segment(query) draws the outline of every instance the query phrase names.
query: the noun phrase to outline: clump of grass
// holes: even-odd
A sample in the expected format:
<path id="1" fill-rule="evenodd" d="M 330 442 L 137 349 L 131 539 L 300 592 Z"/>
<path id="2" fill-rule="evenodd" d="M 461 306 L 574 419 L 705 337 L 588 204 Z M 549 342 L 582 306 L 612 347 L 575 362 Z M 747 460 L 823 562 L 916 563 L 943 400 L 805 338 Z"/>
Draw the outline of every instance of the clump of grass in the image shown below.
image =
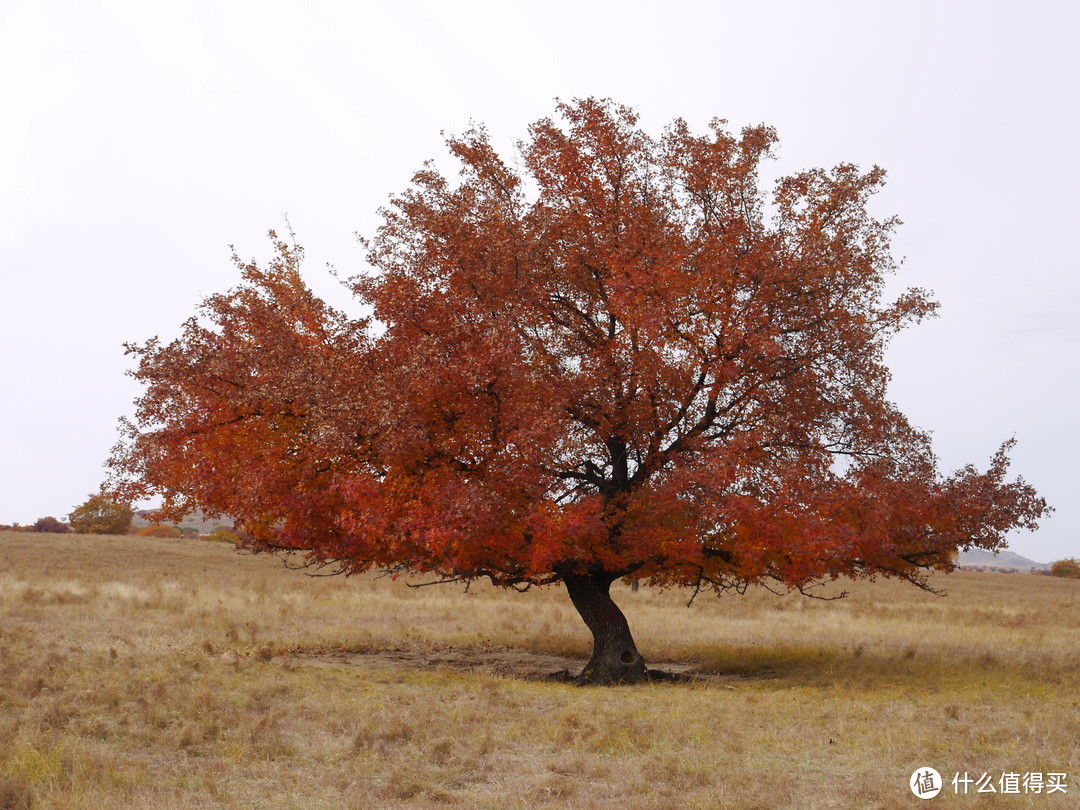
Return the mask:
<path id="1" fill-rule="evenodd" d="M 12 810 L 30 810 L 33 804 L 33 786 L 31 780 L 25 774 L 16 773 L 12 775 L 0 775 L 0 807 Z"/>

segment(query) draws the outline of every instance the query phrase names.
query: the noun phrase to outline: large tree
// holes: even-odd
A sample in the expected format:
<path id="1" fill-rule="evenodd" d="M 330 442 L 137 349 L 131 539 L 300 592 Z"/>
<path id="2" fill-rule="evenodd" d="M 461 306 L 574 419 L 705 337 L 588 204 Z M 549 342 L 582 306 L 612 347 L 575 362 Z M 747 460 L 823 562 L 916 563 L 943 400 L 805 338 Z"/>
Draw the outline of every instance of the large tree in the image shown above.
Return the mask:
<path id="1" fill-rule="evenodd" d="M 482 127 L 447 142 L 462 172 L 451 182 L 429 162 L 383 212 L 384 222 L 367 246 L 371 270 L 350 283 L 369 317 L 353 318 L 321 302 L 300 280 L 301 249 L 275 237 L 276 257 L 266 268 L 241 262 L 242 286 L 209 299 L 176 340 L 129 347 L 146 391 L 112 458 L 115 496 L 134 501 L 161 496 L 173 519 L 195 508 L 238 518 L 256 550 L 289 549 L 349 573 L 382 568 L 458 581 L 486 578 L 501 586 L 563 584 L 594 638 L 593 654 L 580 679 L 600 683 L 641 680 L 646 666 L 608 589 L 619 577 L 718 591 L 771 581 L 797 589 L 828 578 L 890 576 L 926 586 L 927 569 L 950 569 L 957 548 L 999 549 L 1012 528 L 1032 528 L 1048 507 L 1022 479 L 1006 481 L 1007 442 L 982 473 L 970 466 L 943 477 L 927 439 L 889 402 L 883 353 L 890 336 L 937 307 L 920 289 L 883 303 L 894 219 L 876 220 L 866 209 L 885 172 L 848 166 L 800 172 L 764 191 L 757 172 L 777 139 L 764 125 L 732 135 L 718 119 L 703 136 L 678 119 L 656 139 L 640 130 L 633 110 L 590 98 L 558 105 L 556 118 L 535 122 L 513 165 L 499 157 Z"/>

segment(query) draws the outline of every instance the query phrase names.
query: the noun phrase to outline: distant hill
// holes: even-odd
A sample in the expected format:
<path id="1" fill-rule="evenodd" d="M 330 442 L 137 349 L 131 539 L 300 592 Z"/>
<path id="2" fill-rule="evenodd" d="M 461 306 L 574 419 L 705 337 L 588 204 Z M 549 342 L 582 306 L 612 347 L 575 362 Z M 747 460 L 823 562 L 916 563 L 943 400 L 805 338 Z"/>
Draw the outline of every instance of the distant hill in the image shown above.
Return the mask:
<path id="1" fill-rule="evenodd" d="M 1013 568 L 1020 570 L 1036 570 L 1049 569 L 1051 565 L 1034 561 L 1007 550 L 995 554 L 981 549 L 974 549 L 967 551 L 963 551 L 959 553 L 957 564 L 961 566 L 977 566 L 984 567 Z"/>

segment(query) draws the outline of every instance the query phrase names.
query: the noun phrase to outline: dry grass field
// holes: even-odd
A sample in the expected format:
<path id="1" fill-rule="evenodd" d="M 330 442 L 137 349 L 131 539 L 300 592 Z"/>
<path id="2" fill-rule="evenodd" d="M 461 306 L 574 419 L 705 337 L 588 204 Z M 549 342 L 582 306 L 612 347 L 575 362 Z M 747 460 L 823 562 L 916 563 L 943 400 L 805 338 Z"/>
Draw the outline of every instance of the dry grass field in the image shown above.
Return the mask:
<path id="1" fill-rule="evenodd" d="M 721 598 L 702 596 L 686 611 L 686 593 L 620 589 L 617 595 L 649 665 L 700 673 L 696 682 L 590 689 L 542 679 L 543 672 L 582 665 L 589 646 L 587 631 L 558 587 L 519 594 L 478 587 L 407 588 L 402 582 L 371 577 L 315 579 L 287 569 L 276 558 L 239 555 L 230 546 L 200 541 L 0 533 L 0 807 L 137 808 L 620 807 L 856 808 L 925 806 L 907 788 L 915 768 L 991 776 L 998 790 L 1002 773 L 1067 773 L 1067 793 L 956 795 L 950 783 L 928 806 L 1080 807 L 1080 582 L 1025 575 L 958 573 L 934 580 L 950 592 L 945 599 L 888 581 L 849 585 L 850 597 L 831 603 L 759 592 Z"/>

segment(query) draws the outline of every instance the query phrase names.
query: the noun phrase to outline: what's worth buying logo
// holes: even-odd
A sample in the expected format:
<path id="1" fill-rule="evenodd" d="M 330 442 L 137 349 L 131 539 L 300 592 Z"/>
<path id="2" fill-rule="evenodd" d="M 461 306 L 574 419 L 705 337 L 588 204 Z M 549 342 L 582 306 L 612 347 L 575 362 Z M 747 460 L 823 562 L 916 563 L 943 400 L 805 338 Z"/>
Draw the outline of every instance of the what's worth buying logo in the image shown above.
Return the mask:
<path id="1" fill-rule="evenodd" d="M 1068 793 L 1068 774 L 1064 772 L 1003 772 L 996 777 L 984 771 L 979 777 L 965 772 L 956 772 L 947 784 L 938 771 L 930 767 L 920 767 L 910 775 L 909 786 L 913 794 L 921 799 L 930 799 L 935 797 L 950 783 L 955 795 L 977 794 L 1041 794 Z"/>
<path id="2" fill-rule="evenodd" d="M 938 795 L 943 787 L 942 779 L 938 771 L 932 768 L 924 767 L 913 772 L 909 781 L 909 785 L 913 794 L 923 799 L 929 799 Z"/>

